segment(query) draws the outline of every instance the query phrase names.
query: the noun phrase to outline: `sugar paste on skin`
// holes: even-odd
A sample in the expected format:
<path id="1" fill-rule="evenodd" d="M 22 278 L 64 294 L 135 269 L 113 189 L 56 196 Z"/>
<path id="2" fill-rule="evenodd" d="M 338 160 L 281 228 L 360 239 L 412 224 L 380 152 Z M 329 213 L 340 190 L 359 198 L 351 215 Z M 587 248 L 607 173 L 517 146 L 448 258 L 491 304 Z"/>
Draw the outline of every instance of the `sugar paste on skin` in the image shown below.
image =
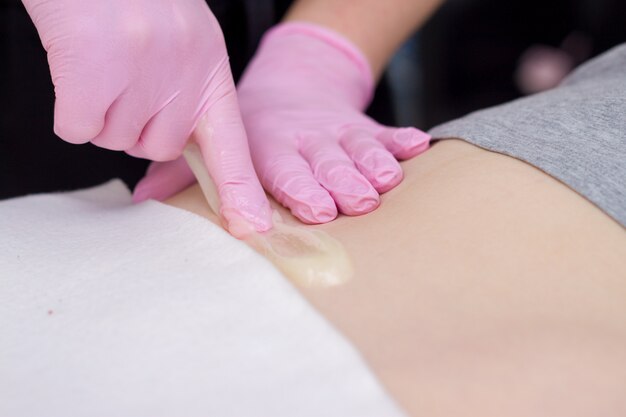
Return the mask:
<path id="1" fill-rule="evenodd" d="M 259 233 L 247 226 L 248 231 L 244 240 L 258 252 L 267 258 L 283 273 L 297 284 L 309 287 L 328 287 L 342 284 L 351 278 L 354 272 L 349 256 L 341 243 L 324 232 L 316 230 L 308 230 L 304 228 L 284 223 L 278 212 L 274 211 L 273 221 L 275 226 L 267 232 Z M 187 162 L 197 179 L 204 195 L 213 213 L 220 217 L 219 200 L 217 190 L 204 164 L 200 150 L 195 143 L 189 143 L 184 152 Z"/>

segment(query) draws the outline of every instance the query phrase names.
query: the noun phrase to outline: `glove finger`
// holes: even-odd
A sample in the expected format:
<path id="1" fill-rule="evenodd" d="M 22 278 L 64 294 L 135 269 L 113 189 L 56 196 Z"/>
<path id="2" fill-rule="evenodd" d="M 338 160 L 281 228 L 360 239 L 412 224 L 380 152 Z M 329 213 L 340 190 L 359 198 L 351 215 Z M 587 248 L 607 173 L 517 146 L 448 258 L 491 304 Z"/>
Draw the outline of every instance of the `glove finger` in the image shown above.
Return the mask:
<path id="1" fill-rule="evenodd" d="M 245 227 L 242 220 L 254 226 L 257 231 L 267 231 L 272 225 L 270 205 L 253 167 L 246 134 L 241 117 L 235 88 L 230 69 L 226 66 L 226 73 L 222 75 L 223 82 L 213 96 L 219 97 L 216 101 L 211 103 L 206 113 L 201 119 L 194 133 L 194 139 L 200 148 L 208 171 L 218 190 L 221 202 L 221 215 L 227 221 L 229 232 L 238 237 L 242 237 L 248 230 L 239 229 Z"/>
<path id="2" fill-rule="evenodd" d="M 149 118 L 144 109 L 133 98 L 123 95 L 116 100 L 110 107 L 107 112 L 105 118 L 105 125 L 101 132 L 91 142 L 95 145 L 107 149 L 118 151 L 128 150 L 136 145 Z"/>
<path id="3" fill-rule="evenodd" d="M 187 188 L 195 182 L 195 178 L 183 157 L 176 159 L 178 160 L 167 162 L 156 162 L 151 164 L 145 177 L 141 179 L 135 188 L 133 194 L 133 202 L 138 203 L 151 199 L 162 201 Z"/>
<path id="4" fill-rule="evenodd" d="M 428 149 L 431 138 L 431 136 L 415 128 L 392 128 L 386 127 L 376 135 L 377 139 L 399 160 L 404 160 L 409 159 L 423 152 Z"/>
<path id="5" fill-rule="evenodd" d="M 155 161 L 170 161 L 179 157 L 194 127 L 194 121 L 188 117 L 183 117 L 184 114 L 192 114 L 191 110 L 187 111 L 189 106 L 180 102 L 178 93 L 166 101 L 162 108 L 149 121 L 145 126 L 137 143 L 132 147 L 126 151 L 130 155 Z"/>
<path id="6" fill-rule="evenodd" d="M 92 79 L 82 82 L 80 76 L 73 75 L 65 77 L 55 83 L 55 91 L 56 97 L 54 115 L 54 130 L 57 135 L 69 143 L 78 144 L 86 143 L 98 136 L 105 126 L 105 117 L 108 110 L 120 94 L 112 91 L 106 91 L 108 88 L 104 80 Z"/>
<path id="7" fill-rule="evenodd" d="M 335 202 L 327 190 L 323 188 L 315 178 L 309 165 L 298 152 L 295 148 L 291 149 L 281 149 L 280 153 L 276 152 L 271 155 L 271 159 L 267 159 L 261 162 L 257 159 L 257 165 L 264 185 L 281 204 L 290 209 L 293 214 L 304 223 L 311 224 L 327 223 L 335 219 L 338 213 Z"/>
<path id="8" fill-rule="evenodd" d="M 309 137 L 299 151 L 309 164 L 316 179 L 332 196 L 341 212 L 347 215 L 361 215 L 372 211 L 378 207 L 380 203 L 379 195 L 370 183 L 357 169 L 352 161 L 339 145 L 333 141 L 326 141 L 318 137 Z"/>
<path id="9" fill-rule="evenodd" d="M 352 160 L 357 168 L 372 185 L 378 193 L 384 193 L 396 187 L 403 180 L 403 172 L 401 167 L 394 156 L 371 134 L 367 131 L 362 129 L 352 129 L 345 132 L 340 139 L 340 143 L 343 149 Z"/>

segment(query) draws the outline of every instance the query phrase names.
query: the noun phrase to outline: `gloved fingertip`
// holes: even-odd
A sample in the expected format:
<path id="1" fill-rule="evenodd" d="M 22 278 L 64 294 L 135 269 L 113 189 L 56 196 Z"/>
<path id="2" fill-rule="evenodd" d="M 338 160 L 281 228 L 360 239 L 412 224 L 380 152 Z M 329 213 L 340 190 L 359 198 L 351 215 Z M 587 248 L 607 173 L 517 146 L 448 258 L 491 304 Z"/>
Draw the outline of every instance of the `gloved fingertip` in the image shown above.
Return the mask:
<path id="1" fill-rule="evenodd" d="M 97 137 L 102 130 L 104 126 L 95 124 L 82 126 L 74 124 L 69 124 L 58 121 L 56 121 L 53 128 L 55 134 L 66 142 L 73 144 L 84 144 L 89 142 L 93 139 Z"/>
<path id="2" fill-rule="evenodd" d="M 431 136 L 424 132 L 418 129 L 410 127 L 411 128 L 401 128 L 397 130 L 394 136 L 397 143 L 404 147 L 401 157 L 404 159 L 409 159 L 421 153 L 427 149 L 431 140 Z"/>
<path id="3" fill-rule="evenodd" d="M 368 213 L 376 209 L 380 206 L 381 202 L 379 198 L 375 198 L 377 199 L 370 199 L 364 202 L 361 208 L 364 213 Z"/>
<path id="4" fill-rule="evenodd" d="M 271 212 L 269 205 L 267 207 L 260 210 L 258 214 L 250 217 L 249 220 L 255 228 L 257 232 L 265 232 L 269 230 L 273 227 L 273 224 Z"/>
<path id="5" fill-rule="evenodd" d="M 430 140 L 430 136 L 427 134 L 415 128 L 408 127 L 410 128 L 399 128 L 394 130 L 393 135 L 393 139 L 395 143 L 402 146 L 410 148 L 420 145 Z"/>
<path id="6" fill-rule="evenodd" d="M 374 195 L 369 195 L 359 196 L 358 198 L 350 199 L 345 199 L 339 204 L 342 212 L 343 213 L 350 216 L 356 216 L 366 214 L 374 210 L 379 207 L 380 203 L 380 199 L 377 193 L 374 193 Z"/>
<path id="7" fill-rule="evenodd" d="M 169 196 L 163 194 L 160 190 L 149 185 L 142 184 L 141 181 L 135 188 L 132 195 L 132 202 L 136 204 L 141 203 L 148 200 L 154 200 L 161 201 L 167 198 Z"/>
<path id="8" fill-rule="evenodd" d="M 254 225 L 253 225 L 242 217 L 240 216 L 234 216 L 227 220 L 227 224 L 226 228 L 231 235 L 238 239 L 243 240 L 257 231 Z"/>
<path id="9" fill-rule="evenodd" d="M 96 105 L 77 102 L 66 95 L 61 95 L 56 98 L 54 114 L 54 124 L 53 129 L 56 135 L 68 143 L 77 144 L 83 144 L 88 142 L 97 137 L 104 130 L 106 109 Z"/>
<path id="10" fill-rule="evenodd" d="M 324 206 L 315 206 L 303 205 L 295 209 L 292 209 L 292 213 L 298 218 L 302 221 L 307 224 L 320 224 L 327 223 L 333 220 L 337 217 L 338 213 L 335 205 L 332 208 Z"/>
<path id="11" fill-rule="evenodd" d="M 132 195 L 132 199 L 133 203 L 137 204 L 148 200 L 152 200 L 163 201 L 171 195 L 164 192 L 163 187 L 159 188 L 157 184 L 155 184 L 152 177 L 148 176 L 142 179 L 137 185 L 134 190 Z"/>
<path id="12" fill-rule="evenodd" d="M 136 188 L 132 195 L 132 201 L 134 204 L 138 204 L 148 200 L 151 198 L 148 190 L 140 189 L 138 191 Z"/>
<path id="13" fill-rule="evenodd" d="M 380 205 L 380 199 L 378 198 L 374 199 L 372 198 L 368 198 L 360 203 L 357 210 L 359 214 L 366 214 L 371 212 L 378 208 Z"/>
<path id="14" fill-rule="evenodd" d="M 221 215 L 229 232 L 235 237 L 239 239 L 244 239 L 252 233 L 257 232 L 261 233 L 270 230 L 273 226 L 271 208 L 268 202 L 264 202 L 252 210 L 248 207 L 243 209 L 239 208 L 232 208 L 226 207 L 221 209 Z"/>
<path id="15" fill-rule="evenodd" d="M 391 129 L 391 132 L 398 143 L 408 143 L 415 144 L 422 143 L 426 141 L 430 140 L 431 136 L 428 134 L 414 127 L 401 127 Z"/>
<path id="16" fill-rule="evenodd" d="M 402 182 L 404 176 L 402 170 L 395 169 L 395 167 L 386 169 L 377 172 L 372 184 L 379 193 L 384 193 L 394 188 Z"/>
<path id="17" fill-rule="evenodd" d="M 243 240 L 252 234 L 257 233 L 262 233 L 267 231 L 272 228 L 272 224 L 261 218 L 248 219 L 238 214 L 232 214 L 224 217 L 226 228 L 231 235 L 238 239 Z"/>
<path id="18" fill-rule="evenodd" d="M 387 129 L 380 134 L 382 140 L 390 146 L 395 157 L 402 159 L 409 159 L 425 151 L 429 146 L 432 137 L 428 134 L 418 129 L 411 127 L 407 128 Z"/>

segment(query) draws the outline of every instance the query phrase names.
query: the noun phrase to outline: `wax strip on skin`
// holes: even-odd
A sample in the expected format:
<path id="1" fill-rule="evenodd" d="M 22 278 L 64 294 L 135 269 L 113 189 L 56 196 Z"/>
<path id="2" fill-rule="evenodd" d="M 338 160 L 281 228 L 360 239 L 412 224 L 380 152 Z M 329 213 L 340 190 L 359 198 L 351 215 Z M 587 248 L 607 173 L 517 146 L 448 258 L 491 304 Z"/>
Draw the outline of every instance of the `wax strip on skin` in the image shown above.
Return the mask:
<path id="1" fill-rule="evenodd" d="M 262 233 L 255 232 L 253 228 L 249 227 L 250 233 L 243 239 L 258 252 L 269 259 L 280 271 L 297 284 L 309 287 L 328 287 L 342 284 L 351 278 L 353 274 L 353 268 L 349 256 L 341 243 L 326 233 L 318 230 L 308 230 L 302 227 L 288 225 L 283 222 L 278 212 L 274 211 L 274 227 L 269 231 Z M 189 142 L 183 153 L 186 160 L 195 176 L 208 203 L 210 208 L 216 216 L 220 219 L 220 203 L 217 189 L 205 166 L 200 150 L 196 143 Z"/>
<path id="2" fill-rule="evenodd" d="M 353 274 L 353 268 L 349 256 L 341 243 L 324 232 L 308 230 L 301 227 L 288 225 L 283 222 L 278 212 L 274 211 L 274 228 L 264 233 L 252 233 L 246 239 L 258 252 L 265 256 L 282 272 L 298 284 L 309 287 L 327 287 L 339 285 L 350 279 Z"/>

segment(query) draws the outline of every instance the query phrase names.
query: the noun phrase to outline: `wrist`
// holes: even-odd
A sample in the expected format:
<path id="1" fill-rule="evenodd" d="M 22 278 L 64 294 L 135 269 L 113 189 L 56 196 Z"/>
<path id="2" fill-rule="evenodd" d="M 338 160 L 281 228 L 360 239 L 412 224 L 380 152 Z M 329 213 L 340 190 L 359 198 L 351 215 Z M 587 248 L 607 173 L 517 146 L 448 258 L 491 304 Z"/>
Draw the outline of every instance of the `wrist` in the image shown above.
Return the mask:
<path id="1" fill-rule="evenodd" d="M 338 96 L 343 95 L 355 106 L 364 109 L 371 100 L 374 91 L 375 81 L 370 65 L 363 53 L 348 39 L 336 32 L 314 24 L 299 22 L 289 22 L 276 25 L 264 35 L 256 55 L 244 76 L 241 84 L 245 86 L 249 73 L 254 73 L 256 82 L 263 75 L 266 83 L 273 79 L 285 88 L 299 88 L 298 82 L 325 93 L 331 91 Z"/>
<path id="2" fill-rule="evenodd" d="M 341 52 L 353 63 L 360 73 L 364 84 L 368 90 L 373 90 L 375 82 L 373 73 L 370 65 L 364 54 L 354 43 L 344 36 L 337 32 L 319 25 L 311 23 L 296 21 L 291 21 L 276 25 L 265 34 L 264 41 L 278 36 L 303 35 L 319 41 L 323 42 Z"/>

